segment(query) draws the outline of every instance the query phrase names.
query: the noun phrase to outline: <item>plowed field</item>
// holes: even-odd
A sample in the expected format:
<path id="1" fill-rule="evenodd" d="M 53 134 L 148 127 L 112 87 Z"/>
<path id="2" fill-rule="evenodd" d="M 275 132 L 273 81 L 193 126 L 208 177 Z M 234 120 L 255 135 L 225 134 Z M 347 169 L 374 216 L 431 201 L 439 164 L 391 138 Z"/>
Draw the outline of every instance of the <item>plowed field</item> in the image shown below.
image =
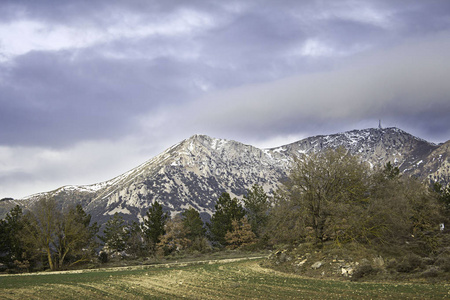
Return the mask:
<path id="1" fill-rule="evenodd" d="M 52 273 L 46 273 L 27 275 L 8 275 L 0 276 L 0 298 L 5 299 L 341 299 L 442 299 L 450 297 L 450 286 L 446 284 L 436 284 L 362 283 L 304 278 L 300 276 L 287 274 L 260 267 L 260 259 L 250 259 L 238 260 L 230 260 L 214 261 L 183 264 L 158 265 Z"/>

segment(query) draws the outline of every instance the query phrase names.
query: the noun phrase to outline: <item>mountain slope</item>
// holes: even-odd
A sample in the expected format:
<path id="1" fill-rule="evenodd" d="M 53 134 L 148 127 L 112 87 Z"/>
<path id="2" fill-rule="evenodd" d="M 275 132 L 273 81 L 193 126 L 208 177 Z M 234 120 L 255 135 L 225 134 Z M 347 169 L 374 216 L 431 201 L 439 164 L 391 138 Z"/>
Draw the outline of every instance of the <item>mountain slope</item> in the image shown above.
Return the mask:
<path id="1" fill-rule="evenodd" d="M 415 171 L 418 164 L 439 147 L 434 144 L 418 138 L 397 128 L 376 129 L 355 130 L 331 135 L 310 137 L 288 145 L 278 148 L 278 150 L 284 152 L 287 156 L 291 156 L 301 153 L 317 152 L 329 148 L 335 149 L 339 147 L 343 147 L 350 151 L 353 155 L 357 155 L 374 166 L 383 166 L 389 161 L 399 167 L 402 172 L 411 173 Z"/>
<path id="2" fill-rule="evenodd" d="M 64 206 L 81 203 L 87 212 L 91 214 L 94 220 L 102 223 L 109 219 L 115 212 L 119 212 L 127 219 L 133 220 L 142 218 L 153 201 L 158 201 L 173 215 L 191 206 L 200 211 L 204 219 L 208 219 L 214 208 L 215 201 L 222 192 L 228 192 L 233 196 L 241 197 L 254 184 L 262 185 L 267 192 L 273 192 L 281 180 L 287 176 L 294 157 L 303 153 L 307 154 L 330 148 L 344 147 L 354 154 L 359 155 L 374 166 L 381 166 L 390 161 L 399 167 L 402 172 L 423 178 L 427 178 L 445 183 L 449 182 L 450 141 L 439 146 L 415 137 L 397 128 L 355 130 L 338 134 L 310 137 L 278 148 L 261 149 L 234 141 L 213 138 L 202 135 L 195 135 L 171 147 L 155 157 L 126 173 L 106 182 L 85 186 L 66 186 L 51 192 L 34 195 L 25 200 L 0 201 L 0 216 L 4 216 L 14 203 L 19 203 L 26 207 L 36 200 L 46 195 L 52 195 Z"/>

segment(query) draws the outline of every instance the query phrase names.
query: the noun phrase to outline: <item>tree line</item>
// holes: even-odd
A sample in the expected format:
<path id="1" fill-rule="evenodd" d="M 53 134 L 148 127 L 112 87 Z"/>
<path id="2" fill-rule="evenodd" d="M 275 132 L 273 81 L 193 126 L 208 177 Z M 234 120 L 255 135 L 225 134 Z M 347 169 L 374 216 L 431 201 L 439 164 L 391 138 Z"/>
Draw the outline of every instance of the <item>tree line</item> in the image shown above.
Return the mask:
<path id="1" fill-rule="evenodd" d="M 236 197 L 232 199 L 228 193 L 223 193 L 218 199 L 210 222 L 204 223 L 198 211 L 192 207 L 171 218 L 163 209 L 162 205 L 156 201 L 151 204 L 142 222 L 127 223 L 121 214 L 116 213 L 105 223 L 101 232 L 98 224 L 91 221 L 91 216 L 84 211 L 80 204 L 62 211 L 58 206 L 56 200 L 50 197 L 44 198 L 36 202 L 31 209 L 25 212 L 18 205 L 9 212 L 4 220 L 0 220 L 0 262 L 10 270 L 23 271 L 48 268 L 52 270 L 66 269 L 78 264 L 98 259 L 102 262 L 106 262 L 110 256 L 128 256 L 135 257 L 163 256 L 183 252 L 206 252 L 216 248 L 225 248 L 232 249 L 255 244 L 260 234 L 260 229 L 267 218 L 268 198 L 261 187 L 255 185 L 248 192 L 243 201 L 245 208 Z"/>
<path id="2" fill-rule="evenodd" d="M 105 223 L 101 234 L 99 225 L 93 222 L 80 205 L 63 210 L 59 209 L 55 200 L 51 198 L 40 199 L 30 210 L 23 213 L 19 205 L 12 209 L 0 223 L 0 261 L 10 269 L 27 270 L 41 268 L 62 269 L 98 258 L 105 263 L 111 255 L 118 254 L 135 257 L 162 256 L 185 252 L 205 252 L 221 248 L 250 250 L 273 247 L 278 244 L 296 245 L 302 243 L 309 243 L 319 248 L 326 242 L 331 242 L 337 247 L 350 243 L 357 243 L 371 247 L 412 245 L 408 242 L 414 237 L 415 252 L 429 253 L 441 246 L 438 235 L 450 218 L 450 188 L 436 183 L 428 185 L 412 177 L 402 176 L 398 168 L 389 163 L 376 170 L 342 148 L 299 157 L 295 160 L 290 175 L 270 198 L 261 186 L 253 185 L 241 201 L 225 192 L 218 197 L 210 221 L 204 224 L 198 211 L 192 207 L 171 218 L 157 201 L 153 202 L 141 222 L 127 223 L 120 214 L 115 214 Z"/>

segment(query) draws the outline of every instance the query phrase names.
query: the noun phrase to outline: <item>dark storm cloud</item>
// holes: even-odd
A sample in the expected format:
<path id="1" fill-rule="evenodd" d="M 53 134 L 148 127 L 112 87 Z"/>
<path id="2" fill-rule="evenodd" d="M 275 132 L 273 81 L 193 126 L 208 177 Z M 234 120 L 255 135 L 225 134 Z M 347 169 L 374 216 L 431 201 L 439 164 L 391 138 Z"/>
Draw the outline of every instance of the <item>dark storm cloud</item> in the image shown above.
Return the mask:
<path id="1" fill-rule="evenodd" d="M 332 69 L 341 58 L 368 48 L 372 50 L 391 44 L 403 34 L 415 35 L 448 28 L 447 4 L 441 1 L 432 1 L 430 5 L 415 4 L 405 8 L 402 1 L 368 3 L 364 6 L 352 1 L 325 3 L 321 1 L 305 3 L 296 1 L 265 1 L 258 4 L 234 1 L 228 3 L 196 1 L 183 2 L 175 1 L 79 1 L 75 3 L 70 1 L 9 1 L 3 3 L 6 13 L 16 18 L 25 17 L 58 25 L 77 24 L 89 27 L 98 24 L 109 26 L 131 18 L 136 26 L 149 22 L 163 22 L 183 9 L 202 12 L 217 23 L 197 31 L 174 35 L 161 33 L 113 38 L 81 48 L 56 51 L 34 51 L 15 58 L 11 67 L 3 71 L 5 79 L 0 87 L 2 107 L 1 127 L 10 129 L 0 132 L 2 144 L 43 144 L 61 145 L 83 139 L 110 138 L 122 136 L 133 130 L 135 119 L 144 113 L 152 113 L 193 100 L 205 91 L 220 90 L 252 84 L 257 84 L 295 75 Z M 291 126 L 284 124 L 272 124 L 278 131 Z M 199 108 L 204 114 L 210 113 Z"/>
<path id="2" fill-rule="evenodd" d="M 113 138 L 132 131 L 133 117 L 144 111 L 158 111 L 162 105 L 181 103 L 190 92 L 180 84 L 182 78 L 189 77 L 187 68 L 183 69 L 181 64 L 170 59 L 158 58 L 151 61 L 142 60 L 126 61 L 107 59 L 86 53 L 73 54 L 69 50 L 56 53 L 33 52 L 19 58 L 12 69 L 3 79 L 0 89 L 1 98 L 0 127 L 4 129 L 0 133 L 1 144 L 64 144 L 74 139 Z"/>
<path id="3" fill-rule="evenodd" d="M 10 179 L 8 184 L 0 184 L 0 192 L 8 190 L 15 178 L 38 186 L 40 174 L 55 174 L 45 179 L 47 183 L 63 177 L 74 179 L 81 173 L 93 173 L 89 167 L 98 160 L 95 170 L 105 170 L 102 180 L 118 174 L 111 168 L 111 161 L 118 165 L 133 167 L 129 159 L 147 159 L 174 143 L 195 133 L 205 133 L 212 136 L 268 145 L 267 141 L 290 142 L 303 137 L 377 125 L 380 118 L 385 126 L 396 126 L 424 138 L 438 142 L 450 139 L 449 100 L 450 0 L 307 1 L 288 0 L 244 1 L 186 1 L 110 0 L 48 1 L 3 0 L 0 4 L 0 165 Z"/>

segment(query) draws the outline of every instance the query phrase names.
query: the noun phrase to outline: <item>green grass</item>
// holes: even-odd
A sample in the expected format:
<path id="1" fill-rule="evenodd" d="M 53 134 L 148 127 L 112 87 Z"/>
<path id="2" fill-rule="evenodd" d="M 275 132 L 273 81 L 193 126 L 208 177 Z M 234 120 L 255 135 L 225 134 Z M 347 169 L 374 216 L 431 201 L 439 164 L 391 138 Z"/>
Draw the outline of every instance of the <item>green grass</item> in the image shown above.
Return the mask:
<path id="1" fill-rule="evenodd" d="M 364 283 L 304 278 L 296 275 L 286 274 L 269 269 L 262 268 L 259 264 L 261 260 L 246 260 L 242 261 L 224 263 L 218 262 L 185 266 L 171 265 L 141 266 L 134 268 L 99 270 L 88 270 L 78 273 L 55 274 L 51 273 L 21 276 L 0 276 L 0 298 L 11 299 L 48 299 L 50 294 L 52 299 L 176 299 L 180 298 L 191 299 L 344 299 L 442 299 L 450 297 L 448 284 L 436 284 Z"/>

